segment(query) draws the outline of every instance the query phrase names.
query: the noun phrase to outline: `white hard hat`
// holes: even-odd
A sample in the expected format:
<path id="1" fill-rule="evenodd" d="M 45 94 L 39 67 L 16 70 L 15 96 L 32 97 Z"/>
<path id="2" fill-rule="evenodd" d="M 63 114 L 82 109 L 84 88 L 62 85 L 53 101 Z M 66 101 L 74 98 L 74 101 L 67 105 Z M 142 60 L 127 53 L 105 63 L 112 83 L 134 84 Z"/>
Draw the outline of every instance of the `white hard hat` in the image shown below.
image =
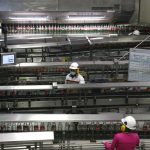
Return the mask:
<path id="1" fill-rule="evenodd" d="M 74 62 L 70 65 L 69 69 L 78 69 L 79 66 L 78 63 Z"/>
<path id="2" fill-rule="evenodd" d="M 131 130 L 135 130 L 136 128 L 136 122 L 135 118 L 131 116 L 127 116 L 127 117 L 121 119 L 122 123 L 128 128 Z"/>
<path id="3" fill-rule="evenodd" d="M 139 30 L 135 30 L 133 33 L 133 35 L 140 35 L 140 31 Z"/>

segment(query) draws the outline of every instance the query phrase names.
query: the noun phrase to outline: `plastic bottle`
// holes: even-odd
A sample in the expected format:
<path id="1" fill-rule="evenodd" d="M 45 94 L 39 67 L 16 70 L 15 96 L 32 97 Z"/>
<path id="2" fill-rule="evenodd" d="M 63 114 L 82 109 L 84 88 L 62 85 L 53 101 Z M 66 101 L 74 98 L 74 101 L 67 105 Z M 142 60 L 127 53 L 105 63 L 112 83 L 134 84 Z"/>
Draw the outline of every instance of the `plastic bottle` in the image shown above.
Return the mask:
<path id="1" fill-rule="evenodd" d="M 22 131 L 22 127 L 21 123 L 17 123 L 17 132 L 21 132 Z"/>
<path id="2" fill-rule="evenodd" d="M 58 131 L 62 131 L 62 123 L 60 121 L 58 124 Z"/>
<path id="3" fill-rule="evenodd" d="M 41 122 L 40 125 L 40 131 L 45 131 L 45 127 L 44 122 Z"/>
<path id="4" fill-rule="evenodd" d="M 51 131 L 51 126 L 52 126 L 50 122 L 48 122 L 47 125 L 47 130 L 50 131 Z"/>
<path id="5" fill-rule="evenodd" d="M 23 125 L 23 131 L 25 132 L 29 132 L 29 123 L 26 123 L 26 121 Z"/>
<path id="6" fill-rule="evenodd" d="M 39 131 L 39 127 L 38 122 L 35 122 L 34 125 L 34 131 Z"/>
<path id="7" fill-rule="evenodd" d="M 98 131 L 100 131 L 100 126 L 99 122 L 96 122 L 95 130 Z"/>
<path id="8" fill-rule="evenodd" d="M 147 123 L 145 122 L 144 121 L 143 127 L 143 131 L 147 131 L 148 129 Z"/>
<path id="9" fill-rule="evenodd" d="M 29 130 L 30 132 L 34 131 L 34 127 L 32 122 L 30 122 L 29 125 Z"/>
<path id="10" fill-rule="evenodd" d="M 17 130 L 17 124 L 16 123 L 12 123 L 12 132 L 16 132 Z"/>
<path id="11" fill-rule="evenodd" d="M 12 130 L 12 127 L 10 121 L 8 124 L 7 122 L 7 127 L 6 131 L 9 132 L 13 131 Z"/>
<path id="12" fill-rule="evenodd" d="M 6 132 L 7 130 L 7 124 L 3 122 L 1 125 L 2 132 Z"/>
<path id="13" fill-rule="evenodd" d="M 52 131 L 56 131 L 56 124 L 57 123 L 53 122 L 51 128 Z"/>
<path id="14" fill-rule="evenodd" d="M 67 121 L 65 124 L 65 131 L 69 131 L 70 127 L 69 123 Z"/>

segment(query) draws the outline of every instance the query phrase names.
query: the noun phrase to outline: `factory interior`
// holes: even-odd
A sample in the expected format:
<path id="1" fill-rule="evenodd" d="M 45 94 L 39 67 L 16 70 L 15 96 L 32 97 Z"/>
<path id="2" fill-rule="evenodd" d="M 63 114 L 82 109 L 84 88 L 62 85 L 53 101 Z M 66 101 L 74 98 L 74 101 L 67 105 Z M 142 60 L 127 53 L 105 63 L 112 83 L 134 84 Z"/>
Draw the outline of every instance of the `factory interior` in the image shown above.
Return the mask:
<path id="1" fill-rule="evenodd" d="M 115 134 L 120 133 L 121 119 L 127 116 L 133 116 L 136 121 L 136 132 L 139 136 L 141 142 L 136 146 L 136 150 L 150 150 L 150 48 L 150 1 L 148 0 L 0 0 L 0 150 L 105 150 L 104 141 L 112 142 Z M 76 76 L 80 75 L 84 78 L 84 83 L 74 81 L 66 80 L 68 73 L 70 78 L 73 70 L 72 65 L 77 65 L 76 72 Z M 117 148 L 109 150 L 119 150 Z"/>

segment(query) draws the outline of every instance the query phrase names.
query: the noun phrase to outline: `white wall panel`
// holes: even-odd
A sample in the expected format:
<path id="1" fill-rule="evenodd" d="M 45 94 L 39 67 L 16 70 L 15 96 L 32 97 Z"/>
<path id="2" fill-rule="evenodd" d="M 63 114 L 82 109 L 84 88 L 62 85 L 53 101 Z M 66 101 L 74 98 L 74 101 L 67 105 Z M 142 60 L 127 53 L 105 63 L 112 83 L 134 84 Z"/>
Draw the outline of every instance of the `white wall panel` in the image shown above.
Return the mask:
<path id="1" fill-rule="evenodd" d="M 140 18 L 140 22 L 146 23 L 150 23 L 150 0 L 141 0 L 141 5 Z"/>

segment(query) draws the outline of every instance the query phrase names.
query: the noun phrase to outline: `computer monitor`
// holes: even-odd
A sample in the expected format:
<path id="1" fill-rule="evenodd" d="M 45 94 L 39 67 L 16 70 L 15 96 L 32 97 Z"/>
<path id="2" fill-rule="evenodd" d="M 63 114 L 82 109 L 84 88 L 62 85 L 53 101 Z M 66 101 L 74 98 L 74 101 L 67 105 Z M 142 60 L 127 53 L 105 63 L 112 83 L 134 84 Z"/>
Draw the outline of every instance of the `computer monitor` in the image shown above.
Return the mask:
<path id="1" fill-rule="evenodd" d="M 10 53 L 2 53 L 0 54 L 1 58 L 0 56 L 1 62 L 1 66 L 10 65 L 15 65 L 16 63 L 16 53 L 12 52 L 8 52 Z"/>

